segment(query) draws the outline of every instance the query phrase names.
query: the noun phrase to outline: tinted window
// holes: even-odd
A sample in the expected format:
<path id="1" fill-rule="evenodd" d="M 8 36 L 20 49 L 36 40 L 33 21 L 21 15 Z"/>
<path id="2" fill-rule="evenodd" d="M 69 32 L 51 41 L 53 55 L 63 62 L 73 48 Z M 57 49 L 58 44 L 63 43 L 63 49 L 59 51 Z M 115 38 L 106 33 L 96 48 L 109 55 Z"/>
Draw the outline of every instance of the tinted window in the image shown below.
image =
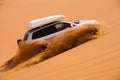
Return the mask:
<path id="1" fill-rule="evenodd" d="M 63 30 L 71 26 L 69 23 L 59 23 L 55 25 L 56 29 L 59 31 Z"/>
<path id="2" fill-rule="evenodd" d="M 33 33 L 32 39 L 34 39 L 42 37 L 53 33 L 57 32 L 57 30 L 55 26 L 53 25 L 54 26 L 49 26 L 41 29 Z"/>

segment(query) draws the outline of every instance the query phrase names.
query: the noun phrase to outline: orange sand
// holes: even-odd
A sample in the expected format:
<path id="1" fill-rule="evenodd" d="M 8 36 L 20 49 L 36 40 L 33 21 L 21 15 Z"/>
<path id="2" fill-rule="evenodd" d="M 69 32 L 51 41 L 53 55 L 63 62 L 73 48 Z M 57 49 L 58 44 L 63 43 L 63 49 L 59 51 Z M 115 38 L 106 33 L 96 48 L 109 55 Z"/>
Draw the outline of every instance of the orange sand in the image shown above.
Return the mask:
<path id="1" fill-rule="evenodd" d="M 118 0 L 103 0 L 105 1 L 99 0 L 75 0 L 75 2 L 72 0 L 58 0 L 60 1 L 52 0 L 5 0 L 1 0 L 0 5 L 0 25 L 1 25 L 0 29 L 1 35 L 0 33 L 1 38 L 0 55 L 0 65 L 11 58 L 11 57 L 15 55 L 17 49 L 16 40 L 23 37 L 24 33 L 27 29 L 26 27 L 26 23 L 30 20 L 47 16 L 57 14 L 63 14 L 66 16 L 66 20 L 74 21 L 80 19 L 96 19 L 102 24 L 105 26 L 105 33 L 102 35 L 97 39 L 90 41 L 72 49 L 52 58 L 33 66 L 32 67 L 23 69 L 19 71 L 13 71 L 7 72 L 3 74 L 0 74 L 0 80 L 97 80 L 118 80 L 120 79 L 119 74 L 120 76 L 120 40 L 119 36 L 120 32 L 120 26 L 119 28 L 120 22 L 120 1 Z"/>

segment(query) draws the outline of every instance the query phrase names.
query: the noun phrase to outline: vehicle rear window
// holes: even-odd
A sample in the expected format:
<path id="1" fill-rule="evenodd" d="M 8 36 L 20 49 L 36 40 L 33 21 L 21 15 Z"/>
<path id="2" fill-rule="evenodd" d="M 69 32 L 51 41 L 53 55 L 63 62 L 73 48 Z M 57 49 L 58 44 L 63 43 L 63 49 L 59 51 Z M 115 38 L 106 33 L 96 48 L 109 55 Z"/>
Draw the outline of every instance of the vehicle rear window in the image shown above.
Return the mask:
<path id="1" fill-rule="evenodd" d="M 55 26 L 53 25 L 54 26 L 49 26 L 39 30 L 33 33 L 32 39 L 34 39 L 42 37 L 53 33 L 57 32 L 57 30 Z"/>

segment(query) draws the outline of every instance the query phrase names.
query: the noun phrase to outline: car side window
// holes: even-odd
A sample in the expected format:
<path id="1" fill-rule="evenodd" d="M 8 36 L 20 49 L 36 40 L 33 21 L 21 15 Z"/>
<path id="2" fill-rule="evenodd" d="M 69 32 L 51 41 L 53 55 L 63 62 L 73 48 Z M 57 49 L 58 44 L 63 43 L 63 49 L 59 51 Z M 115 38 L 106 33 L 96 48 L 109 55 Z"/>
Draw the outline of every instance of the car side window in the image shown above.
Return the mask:
<path id="1" fill-rule="evenodd" d="M 46 36 L 51 34 L 65 29 L 69 27 L 70 27 L 70 23 L 61 22 L 59 23 L 54 24 L 47 26 L 43 27 L 38 30 L 35 31 L 32 36 L 32 39 L 35 39 Z"/>
<path id="2" fill-rule="evenodd" d="M 59 23 L 55 25 L 56 29 L 59 31 L 63 30 L 71 26 L 70 25 L 69 23 Z"/>
<path id="3" fill-rule="evenodd" d="M 33 33 L 32 39 L 35 39 L 46 36 L 47 35 L 57 32 L 57 30 L 55 26 L 56 25 L 53 25 L 45 27 L 41 29 L 40 29 L 37 31 Z"/>
<path id="4" fill-rule="evenodd" d="M 56 29 L 59 31 L 63 28 L 64 24 L 60 23 L 59 23 L 55 25 Z"/>

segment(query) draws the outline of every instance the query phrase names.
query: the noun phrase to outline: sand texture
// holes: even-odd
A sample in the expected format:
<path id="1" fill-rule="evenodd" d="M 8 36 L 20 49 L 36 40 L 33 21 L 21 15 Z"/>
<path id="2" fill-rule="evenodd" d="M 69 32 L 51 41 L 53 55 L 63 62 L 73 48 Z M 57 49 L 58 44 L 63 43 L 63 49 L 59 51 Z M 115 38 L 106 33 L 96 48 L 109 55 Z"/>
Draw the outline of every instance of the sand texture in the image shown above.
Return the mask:
<path id="1" fill-rule="evenodd" d="M 0 34 L 1 38 L 0 43 L 1 44 L 0 49 L 0 65 L 3 65 L 5 62 L 9 60 L 9 62 L 4 66 L 7 66 L 5 71 L 4 72 L 0 72 L 0 80 L 120 80 L 120 36 L 119 38 L 120 30 L 120 1 L 118 0 L 74 0 L 58 0 L 60 1 L 52 0 L 0 0 Z M 23 38 L 25 32 L 28 30 L 26 26 L 28 21 L 33 19 L 40 18 L 52 15 L 56 15 L 57 14 L 64 14 L 66 17 L 65 21 L 66 20 L 73 21 L 85 19 L 95 19 L 99 21 L 101 29 L 101 34 L 93 39 L 93 35 L 88 37 L 88 34 L 85 34 L 85 29 L 83 32 L 78 30 L 79 29 L 73 31 L 68 29 L 68 35 L 66 31 L 67 36 L 62 34 L 58 36 L 53 39 L 47 41 L 31 42 L 33 41 L 23 42 L 18 46 L 16 40 L 20 38 Z M 83 33 L 84 37 L 79 37 L 76 35 L 82 35 Z M 70 40 L 67 40 L 69 36 L 72 36 Z M 45 53 L 45 55 L 41 54 L 39 56 L 39 53 Z M 41 56 L 45 56 L 43 57 L 42 58 L 42 63 L 41 60 Z M 69 33 L 69 31 L 71 31 L 74 33 Z M 62 40 L 61 37 L 65 37 Z M 49 55 L 48 53 L 54 53 Z M 85 25 L 87 26 L 91 26 L 92 25 Z M 84 41 L 88 41 L 84 43 L 83 44 Z M 92 27 L 95 26 L 93 24 Z M 31 55 L 29 55 L 30 52 Z M 93 40 L 88 40 L 91 39 Z M 58 42 L 60 41 L 61 43 Z M 79 42 L 81 43 L 76 43 Z M 60 55 L 55 55 L 58 54 Z M 51 57 L 53 58 L 48 58 Z"/>

